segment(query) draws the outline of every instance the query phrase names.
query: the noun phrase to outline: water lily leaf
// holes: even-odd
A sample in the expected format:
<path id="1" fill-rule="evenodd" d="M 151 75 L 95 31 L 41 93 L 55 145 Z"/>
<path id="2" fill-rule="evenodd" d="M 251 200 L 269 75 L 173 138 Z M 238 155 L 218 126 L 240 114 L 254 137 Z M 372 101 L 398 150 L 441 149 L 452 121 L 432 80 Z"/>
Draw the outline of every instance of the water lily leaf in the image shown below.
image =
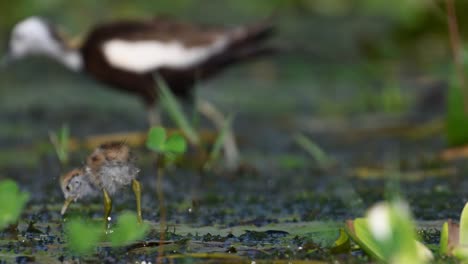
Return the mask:
<path id="1" fill-rule="evenodd" d="M 118 221 L 116 227 L 111 235 L 111 242 L 113 246 L 122 246 L 127 245 L 137 240 L 142 239 L 145 235 L 149 228 L 148 224 L 142 223 L 143 224 L 138 223 L 137 217 L 134 213 L 128 212 L 124 212 L 119 216 Z"/>
<path id="2" fill-rule="evenodd" d="M 162 127 L 152 127 L 149 132 L 148 135 L 146 142 L 146 146 L 150 149 L 157 152 L 164 152 L 165 145 L 166 141 L 166 137 L 167 137 L 165 129 Z"/>
<path id="3" fill-rule="evenodd" d="M 13 223 L 17 220 L 21 213 L 29 198 L 29 194 L 25 192 L 20 192 L 19 188 L 15 182 L 11 180 L 5 180 L 0 183 L 0 201 L 2 201 L 0 204 L 0 230 L 4 229 L 4 228 Z"/>
<path id="4" fill-rule="evenodd" d="M 101 239 L 103 235 L 103 227 L 95 223 L 91 223 L 80 219 L 73 219 L 65 225 L 65 229 L 68 235 L 68 243 L 69 249 L 73 252 L 77 254 L 82 255 L 90 254 L 96 247 L 98 243 Z"/>
<path id="5" fill-rule="evenodd" d="M 172 134 L 167 140 L 165 146 L 165 151 L 170 152 L 176 154 L 183 154 L 186 150 L 187 146 L 185 138 L 182 135 L 178 134 Z"/>

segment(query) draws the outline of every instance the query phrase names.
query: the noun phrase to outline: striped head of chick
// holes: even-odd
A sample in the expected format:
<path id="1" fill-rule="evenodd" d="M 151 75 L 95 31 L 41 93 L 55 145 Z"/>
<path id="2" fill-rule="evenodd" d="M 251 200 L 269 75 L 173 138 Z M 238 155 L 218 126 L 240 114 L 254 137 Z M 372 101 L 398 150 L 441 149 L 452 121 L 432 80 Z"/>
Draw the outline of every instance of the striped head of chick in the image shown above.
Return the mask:
<path id="1" fill-rule="evenodd" d="M 89 180 L 89 176 L 83 168 L 76 168 L 65 174 L 60 178 L 60 182 L 61 188 L 65 198 L 65 202 L 62 208 L 61 212 L 62 216 L 66 211 L 71 202 L 75 202 L 85 197 L 96 195 L 97 191 Z"/>
<path id="2" fill-rule="evenodd" d="M 110 195 L 114 194 L 117 190 L 124 186 L 129 185 L 136 177 L 139 171 L 135 164 L 135 159 L 131 152 L 129 146 L 122 142 L 112 142 L 110 143 L 103 144 L 95 149 L 92 154 L 89 155 L 86 161 L 86 172 L 89 173 L 91 181 L 102 189 L 106 190 Z"/>

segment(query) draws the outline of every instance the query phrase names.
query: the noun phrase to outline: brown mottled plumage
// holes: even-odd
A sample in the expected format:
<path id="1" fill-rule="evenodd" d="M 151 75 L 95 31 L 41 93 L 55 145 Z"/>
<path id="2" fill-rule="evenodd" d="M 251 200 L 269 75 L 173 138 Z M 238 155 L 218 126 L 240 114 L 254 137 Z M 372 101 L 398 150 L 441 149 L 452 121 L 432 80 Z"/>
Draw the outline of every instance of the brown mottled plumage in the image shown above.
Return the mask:
<path id="1" fill-rule="evenodd" d="M 93 151 L 86 159 L 86 165 L 82 168 L 75 169 L 61 177 L 60 182 L 66 201 L 62 210 L 62 214 L 64 214 L 69 204 L 73 201 L 96 194 L 98 190 L 102 191 L 105 199 L 106 215 L 106 220 L 110 213 L 111 205 L 110 196 L 116 193 L 120 188 L 131 184 L 137 198 L 137 203 L 138 213 L 141 221 L 140 196 L 140 185 L 136 179 L 139 170 L 135 164 L 135 159 L 131 153 L 130 148 L 125 144 L 121 142 L 112 142 L 100 146 Z"/>

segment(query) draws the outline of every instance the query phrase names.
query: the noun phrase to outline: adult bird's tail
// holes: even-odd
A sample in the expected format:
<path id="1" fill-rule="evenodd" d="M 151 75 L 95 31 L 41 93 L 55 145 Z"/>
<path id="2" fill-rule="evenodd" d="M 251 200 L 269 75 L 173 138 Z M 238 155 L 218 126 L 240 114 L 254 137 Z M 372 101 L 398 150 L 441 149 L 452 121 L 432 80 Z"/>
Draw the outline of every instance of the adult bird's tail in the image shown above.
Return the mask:
<path id="1" fill-rule="evenodd" d="M 275 48 L 265 42 L 273 35 L 275 28 L 271 20 L 267 20 L 238 28 L 231 31 L 229 36 L 230 40 L 227 48 L 204 63 L 202 75 L 198 77 L 207 78 L 218 73 L 228 66 L 239 63 L 246 62 L 259 57 L 270 55 L 276 52 Z"/>

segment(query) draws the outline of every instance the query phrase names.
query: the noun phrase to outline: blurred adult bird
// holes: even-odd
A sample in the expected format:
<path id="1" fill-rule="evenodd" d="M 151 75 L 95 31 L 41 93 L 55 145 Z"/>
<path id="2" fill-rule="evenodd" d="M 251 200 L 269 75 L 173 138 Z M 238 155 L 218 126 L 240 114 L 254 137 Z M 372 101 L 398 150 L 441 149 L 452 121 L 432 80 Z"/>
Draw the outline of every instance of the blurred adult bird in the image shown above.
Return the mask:
<path id="1" fill-rule="evenodd" d="M 68 40 L 58 33 L 55 27 L 39 17 L 29 17 L 16 24 L 12 30 L 8 44 L 8 52 L 2 60 L 2 64 L 32 55 L 44 55 L 58 61 L 73 71 L 85 72 L 112 88 L 135 94 L 141 98 L 147 108 L 149 122 L 153 125 L 160 123 L 159 113 L 156 108 L 158 96 L 158 89 L 155 75 L 160 76 L 167 84 L 172 92 L 180 98 L 192 99 L 194 85 L 197 81 L 206 79 L 214 76 L 230 65 L 270 53 L 272 49 L 264 44 L 273 31 L 272 23 L 265 21 L 247 26 L 236 27 L 232 29 L 197 25 L 173 20 L 165 17 L 159 17 L 147 20 L 134 20 L 118 21 L 95 26 L 89 33 L 79 48 L 72 48 Z M 220 127 L 222 114 L 213 105 L 206 101 L 199 101 L 196 109 Z M 232 144 L 231 154 L 231 159 L 236 159 L 238 155 L 236 146 Z"/>

